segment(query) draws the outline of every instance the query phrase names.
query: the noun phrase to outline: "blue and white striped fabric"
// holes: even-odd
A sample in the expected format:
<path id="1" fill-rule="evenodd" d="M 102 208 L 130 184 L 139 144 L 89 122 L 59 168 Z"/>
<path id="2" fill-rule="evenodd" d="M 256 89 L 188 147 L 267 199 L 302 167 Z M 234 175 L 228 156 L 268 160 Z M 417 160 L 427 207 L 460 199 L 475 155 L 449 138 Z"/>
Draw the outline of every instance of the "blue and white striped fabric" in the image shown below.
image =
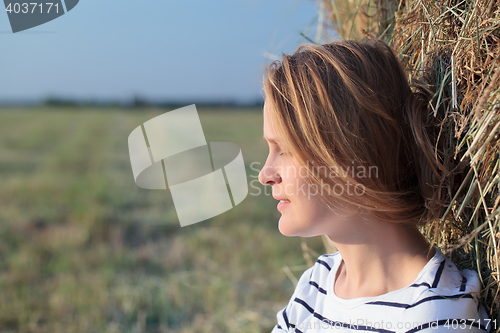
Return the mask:
<path id="1" fill-rule="evenodd" d="M 447 332 L 457 330 L 466 330 L 472 332 L 493 332 L 497 323 L 489 320 L 487 313 L 475 295 L 480 291 L 480 282 L 476 272 L 469 270 L 460 270 L 436 248 L 436 253 L 419 274 L 414 283 L 404 288 L 374 297 L 364 297 L 352 299 L 341 299 L 334 294 L 335 275 L 342 260 L 340 253 L 320 256 L 314 265 L 303 273 L 288 305 L 277 314 L 278 323 L 271 333 L 286 332 L 380 332 L 385 333 L 402 332 L 413 333 Z"/>

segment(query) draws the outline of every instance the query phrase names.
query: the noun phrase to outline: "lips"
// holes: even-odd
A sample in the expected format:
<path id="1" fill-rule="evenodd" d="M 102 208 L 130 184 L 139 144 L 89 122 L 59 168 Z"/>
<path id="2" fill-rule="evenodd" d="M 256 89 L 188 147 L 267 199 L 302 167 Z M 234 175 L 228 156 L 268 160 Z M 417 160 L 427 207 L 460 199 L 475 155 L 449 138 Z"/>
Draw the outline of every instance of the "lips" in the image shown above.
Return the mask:
<path id="1" fill-rule="evenodd" d="M 274 196 L 272 197 L 280 201 L 277 206 L 278 211 L 282 212 L 291 202 L 287 199 L 285 198 L 281 198 Z"/>
<path id="2" fill-rule="evenodd" d="M 288 199 L 275 196 L 274 194 L 273 197 L 273 198 L 280 201 L 286 202 L 290 202 Z"/>

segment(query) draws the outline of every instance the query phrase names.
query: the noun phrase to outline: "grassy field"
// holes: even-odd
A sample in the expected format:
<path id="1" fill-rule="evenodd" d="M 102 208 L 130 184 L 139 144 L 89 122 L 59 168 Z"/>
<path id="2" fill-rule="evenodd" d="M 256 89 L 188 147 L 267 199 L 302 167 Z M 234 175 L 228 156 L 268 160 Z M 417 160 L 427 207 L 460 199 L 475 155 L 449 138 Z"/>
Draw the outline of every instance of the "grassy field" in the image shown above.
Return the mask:
<path id="1" fill-rule="evenodd" d="M 181 229 L 168 190 L 146 190 L 135 186 L 128 154 L 127 137 L 134 128 L 167 110 L 69 109 L 4 109 L 0 112 L 0 332 L 51 332 L 268 332 L 275 325 L 275 313 L 286 304 L 294 288 L 293 276 L 298 277 L 308 264 L 301 248 L 301 239 L 283 237 L 277 229 L 276 201 L 252 188 L 247 198 L 235 208 L 215 218 Z M 262 166 L 268 149 L 262 138 L 262 114 L 257 111 L 223 111 L 199 109 L 207 141 L 228 141 L 240 145 L 246 163 L 248 180 L 253 181 L 258 173 L 249 165 Z M 307 239 L 311 255 L 322 250 L 321 239 Z"/>

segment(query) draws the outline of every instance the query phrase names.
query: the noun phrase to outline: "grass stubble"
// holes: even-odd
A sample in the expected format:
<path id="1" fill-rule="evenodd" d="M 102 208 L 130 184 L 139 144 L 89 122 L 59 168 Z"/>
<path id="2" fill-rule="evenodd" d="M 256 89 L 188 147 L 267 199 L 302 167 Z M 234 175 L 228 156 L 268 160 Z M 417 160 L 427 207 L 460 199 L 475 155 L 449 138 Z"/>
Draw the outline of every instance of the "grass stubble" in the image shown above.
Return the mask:
<path id="1" fill-rule="evenodd" d="M 303 254 L 300 239 L 282 237 L 277 229 L 278 214 L 273 197 L 249 195 L 238 207 L 207 221 L 181 228 L 168 190 L 144 190 L 134 184 L 128 153 L 127 139 L 130 132 L 142 123 L 168 110 L 150 109 L 134 112 L 120 110 L 44 108 L 3 109 L 0 113 L 0 281 L 0 332 L 259 332 L 270 331 L 274 325 L 276 312 L 284 306 L 294 288 L 292 279 L 307 267 Z M 257 174 L 254 169 L 263 165 L 267 147 L 262 139 L 262 113 L 253 111 L 234 112 L 211 110 L 199 110 L 207 141 L 229 141 L 241 146 L 250 182 Z M 312 239 L 305 246 L 306 251 L 321 250 L 321 239 Z M 258 162 L 251 170 L 251 162 Z"/>

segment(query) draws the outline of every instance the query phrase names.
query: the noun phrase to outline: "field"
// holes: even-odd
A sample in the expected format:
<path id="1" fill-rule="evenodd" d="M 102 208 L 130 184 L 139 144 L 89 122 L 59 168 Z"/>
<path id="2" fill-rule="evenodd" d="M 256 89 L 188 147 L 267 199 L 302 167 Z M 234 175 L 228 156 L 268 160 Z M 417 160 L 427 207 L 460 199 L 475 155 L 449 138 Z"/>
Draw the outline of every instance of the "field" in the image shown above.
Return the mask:
<path id="1" fill-rule="evenodd" d="M 304 239 L 282 237 L 277 228 L 276 201 L 268 194 L 257 195 L 257 187 L 251 187 L 248 197 L 234 209 L 204 222 L 181 228 L 168 190 L 146 190 L 135 186 L 129 159 L 127 141 L 129 133 L 143 122 L 167 111 L 162 109 L 131 110 L 79 108 L 74 109 L 20 108 L 3 108 L 0 114 L 0 332 L 48 332 L 53 333 L 98 332 L 269 332 L 274 325 L 276 312 L 284 306 L 293 292 L 294 280 L 311 263 L 306 254 L 324 251 L 320 239 L 307 239 L 308 251 L 303 252 Z M 256 184 L 257 169 L 262 167 L 268 149 L 262 138 L 262 114 L 257 110 L 198 110 L 207 141 L 230 141 L 240 146 L 246 163 L 248 180 Z"/>

